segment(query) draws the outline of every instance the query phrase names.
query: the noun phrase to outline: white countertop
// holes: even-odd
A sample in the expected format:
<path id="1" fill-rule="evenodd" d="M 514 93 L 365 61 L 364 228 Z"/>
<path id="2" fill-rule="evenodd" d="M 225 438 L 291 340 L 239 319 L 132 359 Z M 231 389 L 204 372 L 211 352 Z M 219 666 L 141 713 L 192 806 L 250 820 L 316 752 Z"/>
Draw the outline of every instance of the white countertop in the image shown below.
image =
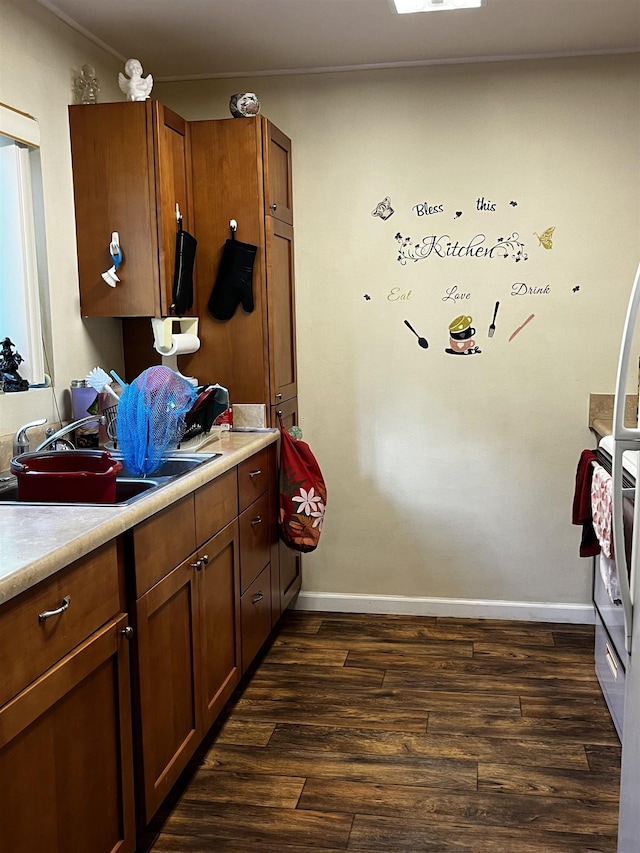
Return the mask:
<path id="1" fill-rule="evenodd" d="M 279 433 L 276 429 L 263 432 L 228 432 L 218 441 L 202 448 L 202 452 L 223 454 L 125 506 L 95 505 L 0 504 L 0 604 L 15 596 L 198 488 L 277 440 Z"/>

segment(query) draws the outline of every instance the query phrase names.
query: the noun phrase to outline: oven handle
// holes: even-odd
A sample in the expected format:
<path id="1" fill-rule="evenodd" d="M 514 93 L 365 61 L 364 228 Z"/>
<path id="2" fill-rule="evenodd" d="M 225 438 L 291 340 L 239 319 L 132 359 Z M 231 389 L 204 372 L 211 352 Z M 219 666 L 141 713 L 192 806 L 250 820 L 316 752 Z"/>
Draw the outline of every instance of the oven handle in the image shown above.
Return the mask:
<path id="1" fill-rule="evenodd" d="M 637 445 L 633 442 L 616 441 L 614 444 L 612 462 L 612 505 L 613 537 L 614 553 L 624 616 L 625 632 L 625 645 L 627 652 L 631 653 L 631 641 L 633 610 L 633 605 L 630 586 L 633 582 L 637 550 L 636 539 L 639 525 L 636 515 L 640 502 L 640 495 L 638 495 L 639 477 L 636 484 L 636 498 L 634 508 L 634 522 L 630 562 L 630 574 L 627 567 L 623 519 L 623 467 L 622 463 L 624 451 L 628 449 L 638 450 Z"/>

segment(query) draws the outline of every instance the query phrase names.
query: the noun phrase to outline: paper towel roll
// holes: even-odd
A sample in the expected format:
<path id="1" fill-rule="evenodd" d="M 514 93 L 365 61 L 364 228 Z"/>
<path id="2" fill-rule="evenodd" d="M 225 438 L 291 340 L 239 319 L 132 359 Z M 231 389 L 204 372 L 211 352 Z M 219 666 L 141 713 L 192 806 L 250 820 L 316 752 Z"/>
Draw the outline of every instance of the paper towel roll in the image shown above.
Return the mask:
<path id="1" fill-rule="evenodd" d="M 197 335 L 184 333 L 172 334 L 171 347 L 167 350 L 162 349 L 158 351 L 164 356 L 169 356 L 192 353 L 196 352 L 200 347 L 200 340 Z"/>

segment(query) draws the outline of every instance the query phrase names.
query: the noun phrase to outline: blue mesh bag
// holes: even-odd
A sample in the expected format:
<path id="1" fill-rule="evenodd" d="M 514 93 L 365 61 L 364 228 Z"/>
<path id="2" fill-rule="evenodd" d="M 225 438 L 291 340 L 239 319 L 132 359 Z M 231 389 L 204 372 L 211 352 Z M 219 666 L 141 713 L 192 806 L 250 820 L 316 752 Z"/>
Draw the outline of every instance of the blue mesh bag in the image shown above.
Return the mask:
<path id="1" fill-rule="evenodd" d="M 171 445 L 179 442 L 186 428 L 185 415 L 191 408 L 197 396 L 196 389 L 185 379 L 166 366 L 154 366 L 144 371 L 129 385 L 124 389 L 119 402 L 116 422 L 118 446 L 122 453 L 126 467 L 135 475 L 152 474 L 160 465 L 163 455 Z"/>

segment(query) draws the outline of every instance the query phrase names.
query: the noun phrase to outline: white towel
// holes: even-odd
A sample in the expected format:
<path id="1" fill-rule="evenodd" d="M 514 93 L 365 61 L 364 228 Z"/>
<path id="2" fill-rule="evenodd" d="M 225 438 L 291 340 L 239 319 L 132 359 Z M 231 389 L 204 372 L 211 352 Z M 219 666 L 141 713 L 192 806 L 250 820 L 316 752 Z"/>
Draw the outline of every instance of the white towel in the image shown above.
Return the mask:
<path id="1" fill-rule="evenodd" d="M 609 597 L 612 603 L 617 604 L 621 604 L 621 596 L 616 565 L 614 560 L 607 557 L 603 554 L 599 554 L 599 559 L 600 571 L 601 577 Z"/>

